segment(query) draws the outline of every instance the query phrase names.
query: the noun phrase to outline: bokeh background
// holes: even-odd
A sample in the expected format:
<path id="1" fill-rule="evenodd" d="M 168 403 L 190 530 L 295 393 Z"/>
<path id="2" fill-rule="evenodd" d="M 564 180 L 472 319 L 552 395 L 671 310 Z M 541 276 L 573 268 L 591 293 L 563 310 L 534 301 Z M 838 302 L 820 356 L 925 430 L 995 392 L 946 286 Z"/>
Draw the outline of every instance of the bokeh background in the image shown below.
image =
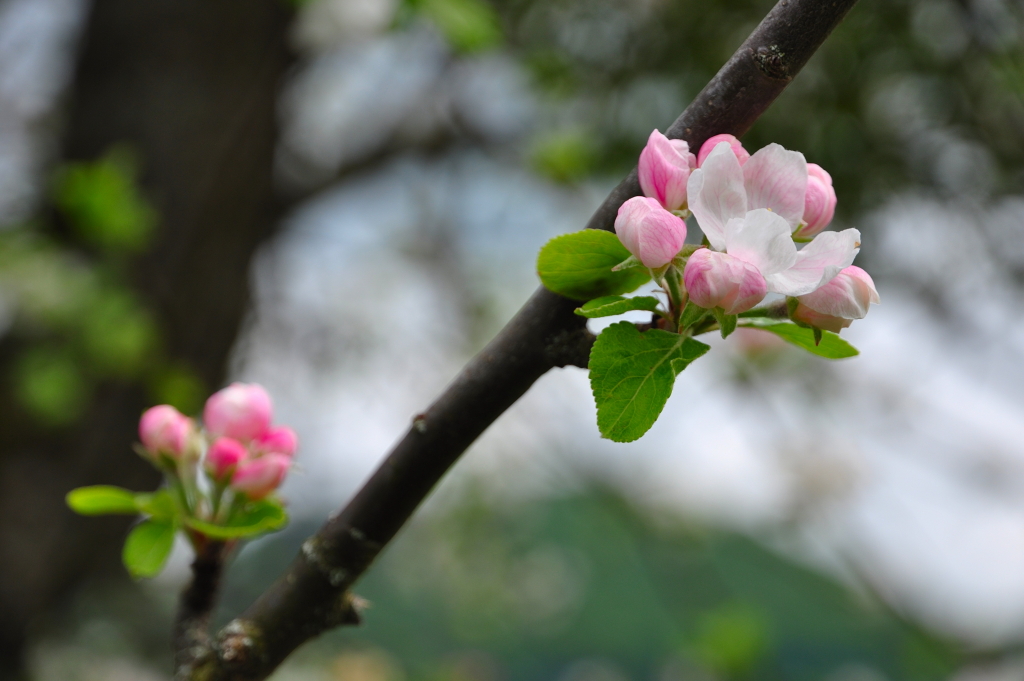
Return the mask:
<path id="1" fill-rule="evenodd" d="M 545 239 L 580 227 L 635 159 L 652 128 L 665 129 L 773 5 L 762 0 L 109 0 L 1 0 L 0 31 L 0 678 L 63 681 L 170 679 L 169 629 L 176 595 L 187 577 L 189 553 L 180 545 L 164 575 L 133 584 L 117 562 L 127 520 L 75 518 L 62 503 L 71 487 L 108 482 L 145 490 L 158 480 L 130 448 L 138 415 L 149 404 L 168 401 L 195 414 L 207 394 L 231 379 L 262 382 L 276 398 L 277 418 L 301 434 L 300 466 L 285 484 L 293 525 L 244 549 L 231 566 L 218 620 L 226 621 L 275 577 L 328 512 L 343 503 L 422 409 L 537 287 L 532 260 Z M 749 150 L 777 141 L 830 171 L 840 200 L 835 228 L 859 227 L 865 239 L 858 263 L 874 274 L 883 302 L 844 334 L 863 354 L 831 364 L 752 333 L 732 337 L 686 371 L 658 424 L 636 444 L 601 441 L 584 370 L 551 371 L 476 443 L 356 589 L 371 603 L 364 627 L 333 632 L 300 650 L 273 678 L 291 681 L 1009 681 L 1024 678 L 1024 78 L 1024 4 L 1016 0 L 863 0 L 744 141 Z"/>

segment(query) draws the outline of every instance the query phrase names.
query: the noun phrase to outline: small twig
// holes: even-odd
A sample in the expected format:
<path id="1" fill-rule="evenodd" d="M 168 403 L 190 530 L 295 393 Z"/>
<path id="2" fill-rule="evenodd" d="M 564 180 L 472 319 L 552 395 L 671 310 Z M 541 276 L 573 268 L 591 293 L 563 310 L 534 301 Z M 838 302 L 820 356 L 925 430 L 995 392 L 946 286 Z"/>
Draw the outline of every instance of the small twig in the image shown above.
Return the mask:
<path id="1" fill-rule="evenodd" d="M 198 538 L 196 556 L 191 566 L 192 579 L 181 595 L 175 621 L 173 639 L 175 658 L 176 681 L 186 681 L 190 679 L 196 661 L 206 655 L 210 648 L 209 623 L 216 600 L 225 559 L 229 550 L 224 543 Z"/>
<path id="2" fill-rule="evenodd" d="M 434 404 L 413 419 L 413 425 L 367 482 L 343 510 L 331 516 L 317 534 L 310 538 L 289 568 L 253 605 L 221 631 L 191 675 L 197 681 L 255 681 L 264 679 L 298 646 L 332 627 L 358 621 L 358 605 L 349 590 L 465 449 L 542 375 L 555 366 L 585 366 L 592 338 L 585 330 L 585 320 L 572 313 L 578 304 L 540 288 L 483 352 L 474 357 Z M 857 0 L 781 0 L 668 131 L 668 136 L 686 139 L 693 150 L 717 133 L 743 134 L 785 88 Z M 586 227 L 611 230 L 620 205 L 640 192 L 635 169 L 606 199 Z"/>

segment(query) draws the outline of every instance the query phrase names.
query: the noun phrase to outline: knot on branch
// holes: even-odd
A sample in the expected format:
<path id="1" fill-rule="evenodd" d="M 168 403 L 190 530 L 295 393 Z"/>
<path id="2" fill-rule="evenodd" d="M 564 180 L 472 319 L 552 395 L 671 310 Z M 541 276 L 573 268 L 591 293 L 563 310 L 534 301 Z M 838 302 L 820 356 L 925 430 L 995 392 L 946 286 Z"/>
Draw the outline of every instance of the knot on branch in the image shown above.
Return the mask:
<path id="1" fill-rule="evenodd" d="M 263 656 L 258 642 L 261 638 L 260 631 L 250 622 L 238 618 L 228 623 L 223 629 L 218 637 L 216 649 L 218 659 L 226 668 L 245 668 L 261 664 Z"/>
<path id="2" fill-rule="evenodd" d="M 754 54 L 754 59 L 760 71 L 773 80 L 780 80 L 787 81 L 792 80 L 794 74 L 790 73 L 790 66 L 785 54 L 776 43 L 768 46 L 761 46 L 757 48 Z"/>

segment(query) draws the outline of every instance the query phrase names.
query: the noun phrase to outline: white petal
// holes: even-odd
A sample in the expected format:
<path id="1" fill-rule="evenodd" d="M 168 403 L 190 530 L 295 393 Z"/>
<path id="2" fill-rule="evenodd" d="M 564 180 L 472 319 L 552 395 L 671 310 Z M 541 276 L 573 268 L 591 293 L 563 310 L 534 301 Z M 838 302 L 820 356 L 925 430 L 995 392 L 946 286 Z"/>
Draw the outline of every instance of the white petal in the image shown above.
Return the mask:
<path id="1" fill-rule="evenodd" d="M 730 255 L 754 266 L 765 276 L 780 272 L 794 265 L 798 256 L 796 247 L 791 237 L 790 226 L 783 218 L 766 209 L 756 209 L 748 212 L 743 219 L 735 218 L 728 221 L 725 232 L 726 252 Z"/>
<path id="2" fill-rule="evenodd" d="M 747 202 L 743 179 L 743 169 L 728 143 L 722 141 L 711 153 L 704 162 L 701 168 L 691 172 L 687 188 L 689 207 L 705 235 L 714 249 L 720 251 L 725 249 L 724 228 L 729 219 L 743 217 L 747 210 Z"/>
<path id="3" fill-rule="evenodd" d="M 786 270 L 766 277 L 769 291 L 790 296 L 798 296 L 808 294 L 828 282 L 847 266 L 851 265 L 860 248 L 860 232 L 856 229 L 848 229 L 841 232 L 825 232 L 818 235 L 808 245 L 798 252 L 796 264 Z"/>
<path id="4" fill-rule="evenodd" d="M 803 214 L 808 175 L 806 159 L 800 152 L 790 151 L 777 144 L 770 144 L 752 155 L 742 168 L 743 172 L 749 210 L 760 208 L 768 208 L 782 217 L 794 228 L 800 223 Z"/>

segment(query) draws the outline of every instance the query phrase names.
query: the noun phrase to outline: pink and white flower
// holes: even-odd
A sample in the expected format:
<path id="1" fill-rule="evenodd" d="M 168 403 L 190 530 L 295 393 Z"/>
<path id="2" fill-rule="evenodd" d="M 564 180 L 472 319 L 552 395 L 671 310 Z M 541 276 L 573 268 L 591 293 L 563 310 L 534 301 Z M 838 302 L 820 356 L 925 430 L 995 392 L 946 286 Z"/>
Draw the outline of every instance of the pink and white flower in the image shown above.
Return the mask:
<path id="1" fill-rule="evenodd" d="M 685 208 L 687 201 L 687 183 L 691 170 L 696 167 L 696 158 L 689 150 L 688 144 L 685 140 L 670 139 L 655 129 L 640 155 L 638 167 L 638 180 L 645 196 L 657 200 L 666 210 L 673 211 Z"/>
<path id="2" fill-rule="evenodd" d="M 634 197 L 627 201 L 620 207 L 614 224 L 616 233 L 623 244 L 644 266 L 654 269 L 666 265 L 677 255 L 684 245 L 687 231 L 685 221 L 664 209 L 656 198 Z"/>
<path id="3" fill-rule="evenodd" d="M 797 297 L 798 304 L 791 315 L 793 320 L 822 329 L 837 332 L 850 326 L 853 320 L 865 317 L 871 303 L 880 304 L 880 298 L 870 275 L 859 267 L 851 266 L 845 268 L 833 279 L 813 292 Z"/>
<path id="4" fill-rule="evenodd" d="M 231 478 L 230 486 L 234 490 L 245 494 L 250 498 L 256 500 L 264 498 L 280 486 L 286 476 L 291 464 L 291 458 L 282 454 L 269 454 L 240 463 Z"/>
<path id="5" fill-rule="evenodd" d="M 248 450 L 243 444 L 236 440 L 228 437 L 220 437 L 213 442 L 206 455 L 204 462 L 204 467 L 214 480 L 220 481 L 230 477 L 239 465 L 248 458 Z"/>
<path id="6" fill-rule="evenodd" d="M 819 234 L 799 252 L 790 235 L 802 222 L 807 184 L 807 165 L 802 154 L 772 144 L 756 152 L 742 167 L 728 143 L 719 143 L 707 157 L 702 166 L 691 174 L 688 186 L 689 206 L 713 249 L 731 255 L 755 266 L 765 279 L 767 291 L 796 297 L 810 293 L 826 283 L 851 264 L 859 250 L 861 234 L 855 229 Z"/>
<path id="7" fill-rule="evenodd" d="M 254 444 L 254 448 L 257 452 L 282 454 L 290 457 L 293 456 L 298 446 L 298 439 L 297 435 L 293 429 L 287 426 L 277 426 L 270 429 L 255 439 Z"/>
<path id="8" fill-rule="evenodd" d="M 703 308 L 710 309 L 717 307 L 722 308 L 726 314 L 737 314 L 753 308 L 764 298 L 767 292 L 765 279 L 754 266 L 730 255 L 702 248 L 690 257 L 684 270 L 684 280 L 691 301 Z"/>
<path id="9" fill-rule="evenodd" d="M 725 142 L 729 144 L 741 166 L 746 163 L 750 156 L 739 140 L 734 136 L 730 134 L 718 134 L 706 140 L 699 151 L 697 161 L 698 167 L 702 166 L 705 160 L 719 143 Z"/>
<path id="10" fill-rule="evenodd" d="M 139 426 L 139 436 L 144 447 L 153 455 L 164 454 L 176 459 L 180 458 L 189 446 L 190 437 L 193 431 L 193 425 L 192 420 L 182 414 L 176 409 L 169 405 L 160 405 L 149 408 L 145 411 L 140 419 Z"/>
<path id="11" fill-rule="evenodd" d="M 272 405 L 270 397 L 264 388 L 257 384 L 234 383 L 212 395 L 207 401 L 204 410 L 203 419 L 206 430 L 213 436 L 227 436 L 246 443 L 263 434 L 270 426 L 272 415 Z"/>
<path id="12" fill-rule="evenodd" d="M 805 206 L 802 219 L 803 225 L 793 235 L 797 238 L 808 238 L 817 234 L 830 224 L 834 216 L 837 200 L 831 177 L 826 171 L 816 164 L 808 163 L 807 167 L 808 179 L 805 200 Z"/>

